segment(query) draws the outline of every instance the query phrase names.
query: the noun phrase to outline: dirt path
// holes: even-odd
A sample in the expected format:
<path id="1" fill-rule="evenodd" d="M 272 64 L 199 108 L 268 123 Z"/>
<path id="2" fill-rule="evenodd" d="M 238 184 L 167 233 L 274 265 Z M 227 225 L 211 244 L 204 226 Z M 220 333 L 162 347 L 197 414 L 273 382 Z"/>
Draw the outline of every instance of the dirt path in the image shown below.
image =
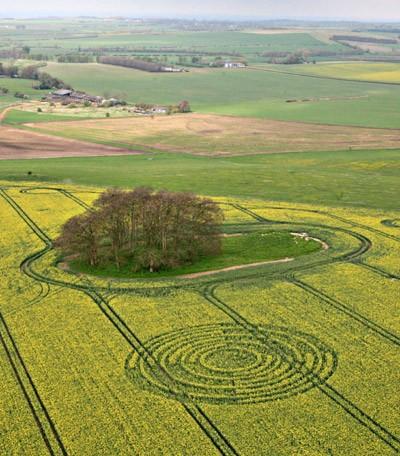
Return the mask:
<path id="1" fill-rule="evenodd" d="M 0 113 L 0 124 L 4 120 L 8 112 L 18 107 L 20 105 L 18 104 L 14 104 L 9 106 L 2 111 Z"/>
<path id="2" fill-rule="evenodd" d="M 294 258 L 285 258 L 283 259 L 260 262 L 247 264 L 228 267 L 216 270 L 205 271 L 201 272 L 176 276 L 176 278 L 192 279 L 201 277 L 209 275 L 213 275 L 218 273 L 239 270 L 249 268 L 270 264 L 277 264 L 290 262 L 294 260 Z"/>

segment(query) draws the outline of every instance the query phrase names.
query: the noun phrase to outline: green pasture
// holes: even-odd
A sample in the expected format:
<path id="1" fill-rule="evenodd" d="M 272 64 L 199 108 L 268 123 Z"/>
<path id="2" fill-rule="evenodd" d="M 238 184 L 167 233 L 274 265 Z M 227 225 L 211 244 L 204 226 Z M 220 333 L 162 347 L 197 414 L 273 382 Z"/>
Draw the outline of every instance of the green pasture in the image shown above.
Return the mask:
<path id="1" fill-rule="evenodd" d="M 0 93 L 0 106 L 0 110 L 12 104 L 21 102 L 22 100 L 13 96 L 17 91 L 26 95 L 32 100 L 39 99 L 45 94 L 49 91 L 37 90 L 32 87 L 35 85 L 36 81 L 17 79 L 19 78 L 6 78 L 0 77 L 0 91 L 1 93 L 1 88 L 6 88 L 9 92 L 5 94 Z"/>
<path id="2" fill-rule="evenodd" d="M 13 109 L 8 112 L 3 122 L 4 124 L 13 125 L 18 125 L 26 123 L 51 122 L 49 121 L 59 121 L 76 120 L 76 116 L 71 116 L 56 114 L 35 112 Z"/>
<path id="3" fill-rule="evenodd" d="M 379 209 L 398 209 L 398 200 L 400 192 L 400 150 L 372 150 L 316 153 L 312 152 L 302 153 L 231 157 L 204 157 L 181 154 L 162 153 L 114 157 L 42 159 L 0 161 L 0 179 L 19 181 L 32 179 L 36 181 L 128 187 L 145 186 L 174 191 L 190 191 L 212 196 L 222 196 L 323 204 L 335 206 L 368 207 Z"/>
<path id="4" fill-rule="evenodd" d="M 267 34 L 248 33 L 240 31 L 187 31 L 163 30 L 153 25 L 145 31 L 136 27 L 127 28 L 117 23 L 110 24 L 109 28 L 104 24 L 89 22 L 86 30 L 80 23 L 71 24 L 62 31 L 53 24 L 43 24 L 42 28 L 30 29 L 23 32 L 19 31 L 10 31 L 5 37 L 10 43 L 29 44 L 33 53 L 44 52 L 52 54 L 52 49 L 55 53 L 74 52 L 92 52 L 100 48 L 106 52 L 121 48 L 127 51 L 142 50 L 168 53 L 172 50 L 185 51 L 196 53 L 212 53 L 216 55 L 237 54 L 245 57 L 252 61 L 260 61 L 259 56 L 266 52 L 295 52 L 303 49 L 344 51 L 345 47 L 336 43 L 326 43 L 307 33 L 293 33 Z"/>
<path id="5" fill-rule="evenodd" d="M 131 102 L 143 102 L 161 104 L 173 104 L 187 98 L 193 110 L 199 112 L 310 122 L 377 127 L 400 128 L 400 88 L 395 85 L 375 84 L 283 74 L 256 69 L 232 70 L 197 70 L 181 74 L 154 74 L 118 67 L 94 64 L 60 64 L 50 63 L 46 71 L 66 81 L 77 89 L 100 95 L 111 95 L 125 98 Z"/>

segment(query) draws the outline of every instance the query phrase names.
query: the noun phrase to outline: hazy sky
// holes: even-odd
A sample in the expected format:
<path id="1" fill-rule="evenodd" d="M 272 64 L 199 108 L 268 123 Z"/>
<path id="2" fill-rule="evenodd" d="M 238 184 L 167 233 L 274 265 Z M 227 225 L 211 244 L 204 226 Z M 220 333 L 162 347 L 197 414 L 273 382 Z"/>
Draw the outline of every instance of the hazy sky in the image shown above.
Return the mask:
<path id="1" fill-rule="evenodd" d="M 312 18 L 342 18 L 370 20 L 400 20 L 400 0 L 111 0 L 11 0 L 0 0 L 0 16 L 5 17 L 18 16 L 29 17 L 45 15 L 67 15 L 71 16 L 84 15 L 99 15 L 152 16 L 162 16 L 219 17 L 223 16 L 230 17 L 237 16 L 267 18 L 299 18 L 303 17 Z"/>

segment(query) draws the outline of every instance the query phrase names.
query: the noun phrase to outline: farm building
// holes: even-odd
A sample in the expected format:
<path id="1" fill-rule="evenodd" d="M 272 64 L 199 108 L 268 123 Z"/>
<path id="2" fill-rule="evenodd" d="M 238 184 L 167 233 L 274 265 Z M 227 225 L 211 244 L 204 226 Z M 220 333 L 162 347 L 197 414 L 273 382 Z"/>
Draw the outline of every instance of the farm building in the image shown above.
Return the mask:
<path id="1" fill-rule="evenodd" d="M 242 62 L 234 62 L 228 61 L 230 62 L 225 62 L 224 65 L 225 68 L 235 69 L 236 68 L 244 68 L 247 66 Z"/>
<path id="2" fill-rule="evenodd" d="M 71 90 L 63 89 L 61 89 L 56 91 L 51 94 L 54 97 L 59 97 L 61 98 L 66 97 L 71 95 L 73 91 Z"/>
<path id="3" fill-rule="evenodd" d="M 151 111 L 156 114 L 166 114 L 168 112 L 168 108 L 164 106 L 154 106 Z"/>
<path id="4" fill-rule="evenodd" d="M 104 99 L 102 97 L 89 95 L 83 92 L 80 92 L 67 89 L 60 89 L 51 93 L 47 98 L 50 101 L 57 102 L 61 102 L 66 104 L 77 103 L 83 103 L 87 102 L 94 103 L 101 103 Z"/>
<path id="5" fill-rule="evenodd" d="M 180 68 L 170 67 L 163 67 L 163 72 L 180 73 L 184 72 L 184 69 Z"/>

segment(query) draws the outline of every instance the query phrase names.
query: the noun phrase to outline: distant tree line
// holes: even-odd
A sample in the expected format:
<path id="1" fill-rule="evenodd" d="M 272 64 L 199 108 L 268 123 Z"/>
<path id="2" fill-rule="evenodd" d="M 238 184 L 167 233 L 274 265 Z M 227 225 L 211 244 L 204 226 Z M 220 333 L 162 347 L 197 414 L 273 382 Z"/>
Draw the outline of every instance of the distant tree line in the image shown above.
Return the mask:
<path id="1" fill-rule="evenodd" d="M 344 54 L 349 55 L 353 55 L 365 53 L 362 49 L 358 48 L 351 48 L 349 49 L 340 50 L 324 49 L 300 50 L 294 53 L 285 51 L 269 51 L 259 54 L 263 57 L 276 58 L 285 58 L 292 54 L 298 54 L 300 53 L 304 55 L 304 57 L 331 57 L 340 56 Z"/>
<path id="2" fill-rule="evenodd" d="M 259 54 L 260 56 L 268 59 L 269 63 L 278 64 L 297 64 L 307 62 L 316 57 L 341 57 L 353 55 L 364 55 L 366 51 L 361 49 L 356 46 L 343 43 L 349 49 L 339 50 L 324 49 L 304 50 L 295 52 L 279 51 L 270 51 Z"/>
<path id="3" fill-rule="evenodd" d="M 81 48 L 80 51 L 87 53 L 91 53 L 99 55 L 103 55 L 113 53 L 133 53 L 157 55 L 158 54 L 168 54 L 181 55 L 179 54 L 190 56 L 194 55 L 209 56 L 217 56 L 221 55 L 221 51 L 206 51 L 204 50 L 167 47 L 151 48 L 147 47 L 119 46 L 114 47 L 99 47 Z M 223 56 L 242 57 L 241 53 L 230 51 L 223 50 Z"/>
<path id="4" fill-rule="evenodd" d="M 368 37 L 355 35 L 334 35 L 330 38 L 334 41 L 351 41 L 367 43 L 378 44 L 397 44 L 398 40 L 396 39 L 382 38 Z"/>
<path id="5" fill-rule="evenodd" d="M 39 53 L 32 53 L 30 46 L 23 46 L 20 48 L 0 49 L 0 58 L 5 59 L 23 59 L 40 61 L 44 61 L 49 60 L 49 56 L 47 54 Z"/>
<path id="6" fill-rule="evenodd" d="M 58 63 L 90 63 L 95 61 L 95 59 L 93 55 L 83 54 L 65 54 L 57 56 L 57 59 L 56 59 Z"/>
<path id="7" fill-rule="evenodd" d="M 102 194 L 94 204 L 93 209 L 72 218 L 64 225 L 61 235 L 56 242 L 56 246 L 66 255 L 70 255 L 94 267 L 112 264 L 119 268 L 127 264 L 131 266 L 133 271 L 147 270 L 152 272 L 192 263 L 202 256 L 210 256 L 219 254 L 221 250 L 220 226 L 223 219 L 222 210 L 212 201 L 187 193 L 174 193 L 163 191 L 155 192 L 150 189 L 140 188 L 131 191 L 109 190 Z"/>
<path id="8" fill-rule="evenodd" d="M 364 34 L 366 30 L 366 32 L 377 33 L 400 33 L 400 28 L 394 28 L 390 27 L 386 28 L 382 27 L 378 27 L 378 28 L 364 30 Z M 356 32 L 362 31 L 360 30 L 353 30 Z"/>
<path id="9" fill-rule="evenodd" d="M 36 89 L 44 90 L 59 89 L 72 89 L 69 85 L 45 72 L 39 71 L 40 65 L 31 65 L 19 67 L 15 65 L 4 65 L 0 62 L 0 75 L 6 76 L 12 78 L 16 78 L 27 79 L 37 81 L 37 84 L 33 86 Z"/>
<path id="10" fill-rule="evenodd" d="M 136 69 L 149 72 L 161 72 L 165 71 L 165 66 L 159 63 L 151 62 L 130 57 L 118 56 L 103 56 L 98 58 L 98 62 L 104 64 L 120 66 L 130 68 Z"/>

